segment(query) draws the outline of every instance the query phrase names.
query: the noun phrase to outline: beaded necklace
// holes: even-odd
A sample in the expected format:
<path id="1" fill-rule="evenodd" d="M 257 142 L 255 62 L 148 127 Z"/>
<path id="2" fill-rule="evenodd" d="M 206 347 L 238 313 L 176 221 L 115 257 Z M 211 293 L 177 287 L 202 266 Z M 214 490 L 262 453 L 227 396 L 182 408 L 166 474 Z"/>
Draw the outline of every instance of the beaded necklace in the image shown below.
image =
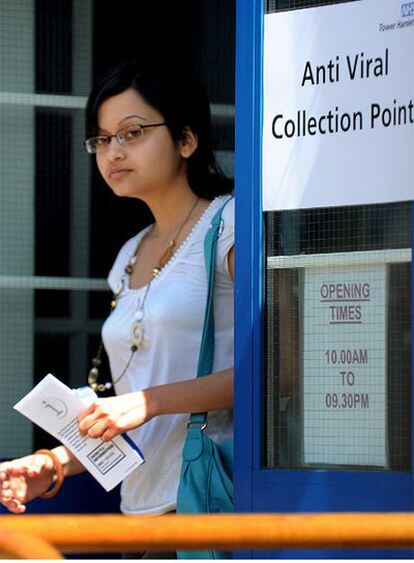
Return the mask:
<path id="1" fill-rule="evenodd" d="M 133 357 L 140 345 L 144 337 L 144 331 L 142 321 L 145 302 L 153 281 L 158 275 L 171 258 L 179 236 L 181 232 L 193 213 L 199 201 L 198 196 L 182 223 L 179 227 L 173 239 L 169 241 L 167 248 L 163 253 L 158 261 L 158 265 L 152 268 L 150 280 L 146 287 L 144 295 L 134 316 L 135 319 L 130 328 L 130 337 L 131 343 L 130 352 L 130 356 L 120 375 L 112 382 L 98 383 L 99 371 L 102 361 L 103 342 L 101 341 L 96 355 L 92 360 L 92 367 L 89 372 L 88 377 L 88 385 L 94 391 L 102 392 L 110 389 L 122 379 L 130 366 Z M 125 288 L 126 276 L 131 280 L 131 276 L 134 270 L 134 265 L 136 261 L 139 246 L 152 230 L 154 228 L 154 224 L 138 243 L 134 253 L 128 262 L 124 269 L 124 275 L 120 282 L 119 286 L 113 294 L 110 306 L 110 314 L 114 311 Z"/>

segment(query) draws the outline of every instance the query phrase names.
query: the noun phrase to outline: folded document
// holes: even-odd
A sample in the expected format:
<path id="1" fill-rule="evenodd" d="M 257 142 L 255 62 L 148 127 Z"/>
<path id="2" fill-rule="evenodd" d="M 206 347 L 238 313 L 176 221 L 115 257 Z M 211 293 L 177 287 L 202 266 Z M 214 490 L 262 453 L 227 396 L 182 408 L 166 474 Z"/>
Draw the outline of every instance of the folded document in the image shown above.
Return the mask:
<path id="1" fill-rule="evenodd" d="M 105 489 L 109 491 L 115 487 L 143 462 L 144 458 L 139 450 L 126 435 L 117 436 L 108 442 L 98 438 L 82 437 L 79 432 L 77 418 L 84 409 L 92 402 L 94 397 L 89 393 L 80 393 L 68 387 L 51 374 L 49 374 L 14 406 L 16 410 L 48 432 L 66 446 Z"/>

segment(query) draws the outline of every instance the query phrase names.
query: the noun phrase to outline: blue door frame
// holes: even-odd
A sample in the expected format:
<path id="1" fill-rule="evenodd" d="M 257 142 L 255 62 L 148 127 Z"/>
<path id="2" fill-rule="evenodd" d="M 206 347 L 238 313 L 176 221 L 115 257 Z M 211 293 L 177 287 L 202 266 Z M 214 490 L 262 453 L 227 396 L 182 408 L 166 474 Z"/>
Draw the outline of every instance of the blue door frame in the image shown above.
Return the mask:
<path id="1" fill-rule="evenodd" d="M 235 421 L 235 511 L 242 512 L 373 512 L 411 511 L 413 507 L 413 467 L 410 473 L 397 472 L 306 470 L 261 470 L 262 400 L 262 316 L 263 240 L 261 190 L 262 60 L 264 12 L 262 0 L 237 0 L 236 8 L 236 242 L 235 351 L 236 380 L 235 385 L 236 416 Z M 413 553 L 404 550 L 287 551 L 275 552 L 243 552 L 236 555 L 242 558 L 411 558 Z M 414 202 L 412 208 L 412 243 L 414 240 Z M 414 308 L 414 288 L 412 283 L 412 303 Z M 414 358 L 412 354 L 412 373 L 414 373 Z M 414 384 L 412 401 L 414 405 Z"/>

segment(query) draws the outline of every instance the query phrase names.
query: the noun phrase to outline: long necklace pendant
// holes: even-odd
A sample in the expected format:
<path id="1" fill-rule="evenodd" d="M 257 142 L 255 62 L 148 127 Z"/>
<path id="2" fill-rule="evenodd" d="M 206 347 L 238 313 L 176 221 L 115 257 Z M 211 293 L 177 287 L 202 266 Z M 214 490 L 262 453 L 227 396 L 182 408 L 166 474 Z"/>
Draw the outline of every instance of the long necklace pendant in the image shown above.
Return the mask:
<path id="1" fill-rule="evenodd" d="M 141 343 L 143 339 L 143 328 L 140 322 L 134 322 L 131 327 L 130 332 L 130 337 L 133 345 L 138 347 Z"/>

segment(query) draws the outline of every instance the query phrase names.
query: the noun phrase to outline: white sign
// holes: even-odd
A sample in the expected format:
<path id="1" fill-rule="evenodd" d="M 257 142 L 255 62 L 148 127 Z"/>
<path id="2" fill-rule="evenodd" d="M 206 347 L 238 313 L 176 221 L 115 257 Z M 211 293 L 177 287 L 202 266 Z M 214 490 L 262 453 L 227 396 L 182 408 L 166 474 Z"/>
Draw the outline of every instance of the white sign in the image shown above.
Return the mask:
<path id="1" fill-rule="evenodd" d="M 111 490 L 141 464 L 144 460 L 138 449 L 131 447 L 130 443 L 122 436 L 118 436 L 106 442 L 98 438 L 81 437 L 78 428 L 77 417 L 86 407 L 86 402 L 82 395 L 66 386 L 50 373 L 45 378 L 14 406 L 15 409 L 55 437 L 70 450 L 103 487 L 107 491 Z"/>
<path id="2" fill-rule="evenodd" d="M 410 200 L 414 198 L 412 163 L 414 152 L 414 3 L 397 0 L 361 0 L 361 1 L 266 15 L 264 29 L 263 171 L 263 207 L 264 211 L 364 204 Z"/>
<path id="3" fill-rule="evenodd" d="M 336 270 L 309 268 L 304 271 L 304 300 L 303 321 L 304 327 L 303 350 L 303 437 L 304 450 L 303 455 L 305 464 L 330 464 L 387 467 L 387 345 L 386 314 L 387 308 L 386 265 L 357 267 L 340 267 Z"/>

